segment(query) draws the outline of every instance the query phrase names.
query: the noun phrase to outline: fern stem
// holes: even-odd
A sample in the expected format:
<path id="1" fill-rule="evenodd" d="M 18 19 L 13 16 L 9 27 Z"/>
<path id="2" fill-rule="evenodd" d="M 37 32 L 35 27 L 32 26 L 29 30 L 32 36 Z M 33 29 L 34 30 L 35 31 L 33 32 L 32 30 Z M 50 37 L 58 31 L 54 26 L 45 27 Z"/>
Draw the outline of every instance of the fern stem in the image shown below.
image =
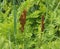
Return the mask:
<path id="1" fill-rule="evenodd" d="M 16 25 L 17 27 L 16 18 L 16 4 L 15 6 L 16 1 L 14 0 L 13 1 L 13 8 L 14 20 L 14 37 L 15 37 L 14 41 L 15 39 L 14 44 L 15 42 L 16 48 L 14 49 L 17 49 L 17 45 L 16 44 L 17 44 L 16 39 L 17 28 Z"/>

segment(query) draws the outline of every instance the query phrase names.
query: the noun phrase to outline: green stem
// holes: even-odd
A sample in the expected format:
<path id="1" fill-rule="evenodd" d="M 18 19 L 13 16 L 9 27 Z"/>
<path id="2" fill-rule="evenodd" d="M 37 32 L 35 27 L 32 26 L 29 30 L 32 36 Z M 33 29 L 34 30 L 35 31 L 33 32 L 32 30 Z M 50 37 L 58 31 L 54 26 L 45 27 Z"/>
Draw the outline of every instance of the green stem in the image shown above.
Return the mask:
<path id="1" fill-rule="evenodd" d="M 16 7 L 15 2 L 17 1 L 13 0 L 13 8 L 14 20 L 14 34 L 15 40 L 14 38 L 15 41 L 14 42 L 16 46 L 16 49 L 17 49 L 17 45 L 16 38 L 17 28 L 16 25 L 17 27 L 17 22 L 15 21 L 17 21 L 16 17 L 17 19 L 16 14 Z"/>

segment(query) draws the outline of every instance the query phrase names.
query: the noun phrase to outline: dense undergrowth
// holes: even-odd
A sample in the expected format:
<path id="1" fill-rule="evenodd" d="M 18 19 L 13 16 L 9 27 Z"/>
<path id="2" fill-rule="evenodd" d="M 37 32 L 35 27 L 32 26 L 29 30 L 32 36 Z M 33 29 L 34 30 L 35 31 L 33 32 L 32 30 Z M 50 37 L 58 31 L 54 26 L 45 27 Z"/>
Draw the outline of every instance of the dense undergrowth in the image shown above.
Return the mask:
<path id="1" fill-rule="evenodd" d="M 60 49 L 60 0 L 0 0 L 0 49 Z M 21 25 L 19 19 L 22 13 L 22 12 L 25 8 L 27 12 L 26 21 L 26 23 L 24 27 L 24 31 L 23 34 L 19 28 L 21 27 Z M 41 32 L 41 18 L 43 14 L 45 19 L 44 20 L 44 30 L 45 31 Z"/>

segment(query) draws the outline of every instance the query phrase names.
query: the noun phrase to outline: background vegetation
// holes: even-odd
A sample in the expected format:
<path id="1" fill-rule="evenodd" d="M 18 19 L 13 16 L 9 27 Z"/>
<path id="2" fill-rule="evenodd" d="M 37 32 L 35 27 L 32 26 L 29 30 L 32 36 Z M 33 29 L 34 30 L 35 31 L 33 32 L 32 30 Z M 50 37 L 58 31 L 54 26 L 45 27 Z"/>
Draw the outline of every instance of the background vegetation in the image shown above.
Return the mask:
<path id="1" fill-rule="evenodd" d="M 60 49 L 60 0 L 0 0 L 0 49 Z M 24 32 L 22 33 L 20 29 L 19 29 L 21 26 L 19 19 L 21 15 L 21 14 L 24 9 L 26 9 L 27 12 L 26 21 Z M 43 32 L 41 32 L 41 18 L 43 14 L 45 18 L 44 21 L 44 25 L 45 23 L 44 27 L 45 27 Z"/>

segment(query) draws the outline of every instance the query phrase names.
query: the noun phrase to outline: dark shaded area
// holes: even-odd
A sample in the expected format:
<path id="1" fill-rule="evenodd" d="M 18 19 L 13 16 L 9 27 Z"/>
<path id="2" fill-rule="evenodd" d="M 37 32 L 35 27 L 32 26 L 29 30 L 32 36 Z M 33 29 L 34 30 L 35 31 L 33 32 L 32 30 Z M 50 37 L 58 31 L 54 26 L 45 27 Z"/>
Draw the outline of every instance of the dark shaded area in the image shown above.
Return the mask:
<path id="1" fill-rule="evenodd" d="M 2 8 L 2 12 L 5 13 L 6 12 L 5 9 Z"/>
<path id="2" fill-rule="evenodd" d="M 55 41 L 57 38 L 54 37 L 52 40 L 53 41 Z"/>
<path id="3" fill-rule="evenodd" d="M 36 37 L 36 36 L 33 32 L 31 37 L 33 41 Z"/>
<path id="4" fill-rule="evenodd" d="M 31 13 L 37 10 L 39 10 L 39 7 L 41 6 L 34 4 L 33 7 L 30 8 L 29 11 Z"/>
<path id="5" fill-rule="evenodd" d="M 20 5 L 20 3 L 25 1 L 27 0 L 7 0 L 8 3 L 12 2 L 13 5 L 13 1 L 15 5 Z"/>
<path id="6" fill-rule="evenodd" d="M 35 44 L 34 44 L 28 49 L 35 49 Z"/>
<path id="7" fill-rule="evenodd" d="M 59 25 L 58 27 L 56 24 L 55 29 L 57 29 L 55 33 L 55 36 L 60 37 Z"/>
<path id="8" fill-rule="evenodd" d="M 58 29 L 55 33 L 55 36 L 60 37 L 60 31 Z"/>
<path id="9" fill-rule="evenodd" d="M 3 1 L 4 0 L 0 0 L 2 3 Z"/>
<path id="10" fill-rule="evenodd" d="M 7 0 L 8 4 L 11 0 Z"/>
<path id="11" fill-rule="evenodd" d="M 39 10 L 39 7 L 41 6 L 34 4 L 34 6 L 35 10 Z"/>

